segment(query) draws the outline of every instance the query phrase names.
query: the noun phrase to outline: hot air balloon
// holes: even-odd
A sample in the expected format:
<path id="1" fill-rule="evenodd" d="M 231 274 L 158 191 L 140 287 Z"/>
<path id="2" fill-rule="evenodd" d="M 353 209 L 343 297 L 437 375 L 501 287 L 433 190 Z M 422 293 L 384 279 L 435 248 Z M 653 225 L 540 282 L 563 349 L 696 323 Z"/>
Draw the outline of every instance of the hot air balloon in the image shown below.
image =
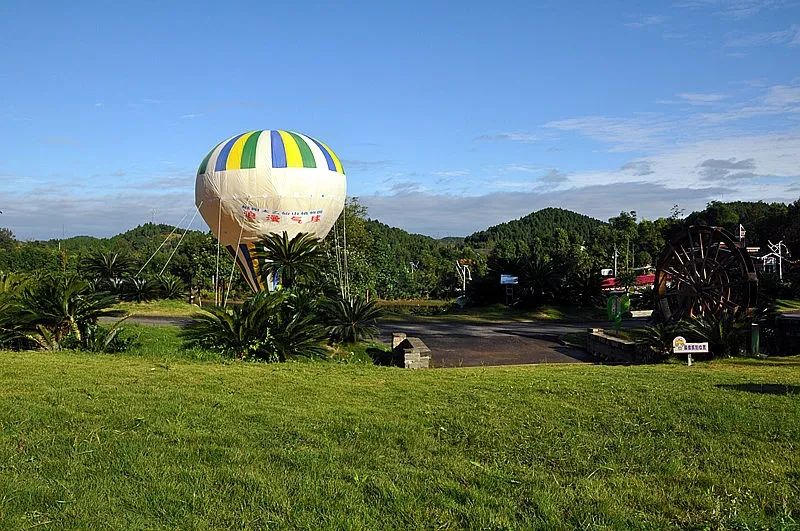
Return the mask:
<path id="1" fill-rule="evenodd" d="M 327 145 L 309 136 L 294 132 L 279 130 L 263 130 L 244 133 L 226 139 L 211 150 L 201 162 L 196 176 L 195 203 L 203 218 L 220 243 L 232 256 L 247 282 L 255 292 L 265 288 L 255 250 L 259 240 L 268 234 L 287 232 L 290 238 L 304 231 L 322 239 L 327 235 L 343 210 L 346 196 L 346 177 L 339 158 Z"/>

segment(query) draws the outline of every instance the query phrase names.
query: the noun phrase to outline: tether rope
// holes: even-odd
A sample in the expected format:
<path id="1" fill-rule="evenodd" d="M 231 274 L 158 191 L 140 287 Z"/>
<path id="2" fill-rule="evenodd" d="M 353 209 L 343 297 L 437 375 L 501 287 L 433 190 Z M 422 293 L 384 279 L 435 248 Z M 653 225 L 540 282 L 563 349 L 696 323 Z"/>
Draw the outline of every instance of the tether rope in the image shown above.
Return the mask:
<path id="1" fill-rule="evenodd" d="M 182 235 L 159 274 L 159 276 L 163 275 L 163 274 L 174 255 L 177 251 L 184 238 L 191 226 L 200 208 L 202 207 L 203 201 L 201 201 L 197 207 L 190 221 Z"/>
<path id="2" fill-rule="evenodd" d="M 159 246 L 152 254 L 145 263 L 140 269 L 134 277 L 138 277 L 141 273 L 167 241 L 168 241 L 182 223 L 189 213 L 191 209 L 187 209 L 186 213 L 184 215 L 178 223 L 178 224 L 174 226 L 172 231 L 170 233 Z"/>
<path id="3" fill-rule="evenodd" d="M 239 249 L 240 244 L 244 226 L 241 224 L 240 233 L 237 242 L 235 255 L 234 256 L 233 264 L 230 275 L 229 280 L 228 288 L 225 295 L 223 307 L 226 307 L 229 295 L 232 288 L 232 281 L 235 270 L 237 266 L 238 259 Z"/>

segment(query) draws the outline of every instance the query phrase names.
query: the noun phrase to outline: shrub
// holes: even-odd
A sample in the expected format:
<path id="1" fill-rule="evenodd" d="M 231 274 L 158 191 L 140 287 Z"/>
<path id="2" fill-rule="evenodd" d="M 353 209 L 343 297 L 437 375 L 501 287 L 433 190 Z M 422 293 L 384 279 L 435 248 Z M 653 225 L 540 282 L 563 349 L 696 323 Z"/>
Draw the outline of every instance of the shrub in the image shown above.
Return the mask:
<path id="1" fill-rule="evenodd" d="M 120 291 L 120 299 L 132 302 L 145 302 L 160 298 L 162 291 L 162 286 L 160 282 L 156 280 L 147 279 L 135 277 L 127 278 L 122 284 Z"/>
<path id="2" fill-rule="evenodd" d="M 96 292 L 92 290 L 90 284 L 74 275 L 61 276 L 55 275 L 45 275 L 24 289 L 19 298 L 19 302 L 13 305 L 10 312 L 24 337 L 41 348 L 49 350 L 62 349 L 65 343 L 73 342 L 82 348 L 86 347 L 86 343 L 91 327 L 96 326 L 99 317 L 118 313 L 110 308 L 118 301 L 115 296 L 106 292 Z"/>
<path id="3" fill-rule="evenodd" d="M 290 294 L 286 292 L 260 292 L 237 307 L 225 308 L 212 306 L 203 308 L 205 314 L 196 314 L 181 333 L 186 344 L 218 351 L 226 355 L 242 359 L 257 359 L 271 362 L 282 361 L 299 356 L 314 357 L 322 355 L 324 351 L 320 344 L 324 336 L 323 330 L 314 322 L 312 317 L 298 312 L 289 304 Z"/>
<path id="4" fill-rule="evenodd" d="M 376 306 L 375 301 L 367 301 L 358 295 L 328 301 L 325 305 L 325 319 L 330 338 L 336 342 L 352 343 L 359 341 L 373 338 L 377 333 L 376 321 L 381 315 L 381 310 Z"/>

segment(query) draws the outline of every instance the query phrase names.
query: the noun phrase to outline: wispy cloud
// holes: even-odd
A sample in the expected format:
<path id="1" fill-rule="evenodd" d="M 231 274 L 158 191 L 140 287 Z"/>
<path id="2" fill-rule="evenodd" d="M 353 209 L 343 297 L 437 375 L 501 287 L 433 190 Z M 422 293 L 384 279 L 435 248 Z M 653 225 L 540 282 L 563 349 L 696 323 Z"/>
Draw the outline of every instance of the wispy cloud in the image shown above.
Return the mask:
<path id="1" fill-rule="evenodd" d="M 387 160 L 369 160 L 347 159 L 343 159 L 342 164 L 346 171 L 356 171 L 356 172 L 373 170 L 385 168 L 391 165 L 393 161 Z"/>
<path id="2" fill-rule="evenodd" d="M 599 116 L 590 116 L 553 121 L 546 123 L 543 127 L 566 131 L 575 132 L 612 145 L 611 151 L 634 151 L 653 147 L 661 143 L 663 135 L 674 127 L 674 121 L 669 118 L 657 113 L 643 113 L 631 118 L 626 118 Z"/>
<path id="3" fill-rule="evenodd" d="M 675 95 L 682 100 L 682 101 L 691 105 L 707 105 L 720 102 L 728 97 L 727 95 L 718 93 L 680 93 Z"/>
<path id="4" fill-rule="evenodd" d="M 182 119 L 193 119 L 198 118 L 204 116 L 204 113 L 188 113 L 181 116 Z"/>
<path id="5" fill-rule="evenodd" d="M 667 17 L 659 15 L 650 15 L 648 16 L 641 17 L 634 21 L 625 24 L 626 27 L 636 29 L 648 26 L 660 25 L 667 20 Z"/>
<path id="6" fill-rule="evenodd" d="M 478 141 L 509 141 L 523 143 L 533 143 L 538 141 L 539 137 L 530 133 L 524 132 L 501 132 L 503 133 L 487 134 L 480 135 L 474 139 Z"/>
<path id="7" fill-rule="evenodd" d="M 465 170 L 449 170 L 447 171 L 435 171 L 431 174 L 438 177 L 461 177 L 469 175 L 469 171 Z"/>
<path id="8" fill-rule="evenodd" d="M 795 24 L 784 30 L 780 30 L 769 32 L 763 32 L 733 35 L 729 36 L 725 43 L 726 46 L 732 48 L 738 48 L 771 45 L 782 45 L 795 46 L 800 45 L 800 25 Z"/>
<path id="9" fill-rule="evenodd" d="M 732 18 L 742 19 L 754 16 L 761 12 L 766 10 L 779 8 L 787 4 L 782 0 L 683 0 L 675 3 L 675 7 L 686 8 L 709 8 L 719 15 Z"/>

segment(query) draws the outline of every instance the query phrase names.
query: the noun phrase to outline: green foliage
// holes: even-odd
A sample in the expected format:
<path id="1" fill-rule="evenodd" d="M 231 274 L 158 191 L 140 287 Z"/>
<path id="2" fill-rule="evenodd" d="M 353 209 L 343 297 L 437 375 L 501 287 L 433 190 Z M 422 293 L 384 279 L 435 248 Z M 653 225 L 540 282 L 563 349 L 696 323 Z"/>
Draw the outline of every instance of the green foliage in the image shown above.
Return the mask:
<path id="1" fill-rule="evenodd" d="M 679 324 L 678 330 L 697 340 L 709 342 L 710 356 L 721 357 L 727 357 L 740 354 L 746 348 L 751 319 L 740 315 L 725 311 L 719 316 L 713 314 L 692 318 Z"/>
<path id="2" fill-rule="evenodd" d="M 287 232 L 283 231 L 282 233 L 269 234 L 262 239 L 256 247 L 255 257 L 261 264 L 262 283 L 269 286 L 269 279 L 278 277 L 283 288 L 291 288 L 301 282 L 311 282 L 317 277 L 323 255 L 320 245 L 320 240 L 309 233 L 300 233 L 290 239 Z"/>
<path id="3" fill-rule="evenodd" d="M 154 279 L 138 277 L 129 277 L 124 280 L 120 287 L 120 299 L 125 301 L 138 302 L 144 302 L 157 299 L 161 296 L 162 290 L 162 285 L 160 281 Z"/>
<path id="4" fill-rule="evenodd" d="M 382 315 L 382 311 L 373 300 L 368 301 L 359 296 L 351 296 L 336 299 L 326 303 L 324 307 L 325 319 L 331 339 L 336 342 L 349 343 L 371 339 L 375 337 L 378 331 L 376 324 L 377 319 Z"/>
<path id="5" fill-rule="evenodd" d="M 0 228 L 0 250 L 8 251 L 14 248 L 16 241 L 13 233 L 9 228 Z"/>
<path id="6" fill-rule="evenodd" d="M 186 291 L 186 287 L 182 280 L 171 275 L 164 275 L 159 277 L 160 287 L 160 297 L 167 299 L 171 299 L 175 300 L 182 299 L 185 295 Z"/>
<path id="7" fill-rule="evenodd" d="M 314 322 L 312 316 L 302 314 L 296 311 L 288 303 L 291 296 L 287 291 L 257 293 L 240 305 L 226 308 L 212 306 L 203 308 L 204 313 L 195 315 L 181 334 L 187 345 L 218 351 L 228 356 L 240 359 L 253 359 L 271 362 L 283 361 L 297 357 L 318 357 L 325 351 L 319 344 L 325 336 L 322 328 Z"/>
<path id="8" fill-rule="evenodd" d="M 658 323 L 635 330 L 636 337 L 647 344 L 652 354 L 652 361 L 662 361 L 670 357 L 672 352 L 672 343 L 677 334 L 677 329 L 673 324 Z"/>
<path id="9" fill-rule="evenodd" d="M 90 284 L 74 275 L 65 276 L 45 275 L 28 284 L 21 293 L 18 301 L 11 309 L 11 314 L 26 338 L 40 348 L 48 350 L 57 350 L 67 346 L 76 345 L 81 348 L 87 347 L 92 328 L 97 325 L 99 317 L 116 314 L 111 308 L 117 301 L 116 297 L 106 292 L 94 292 Z"/>
<path id="10" fill-rule="evenodd" d="M 134 272 L 134 266 L 132 261 L 127 255 L 115 252 L 107 252 L 97 251 L 82 259 L 80 263 L 80 268 L 81 272 L 91 279 L 96 282 L 97 286 L 106 289 L 117 290 L 122 283 L 124 278 Z"/>

